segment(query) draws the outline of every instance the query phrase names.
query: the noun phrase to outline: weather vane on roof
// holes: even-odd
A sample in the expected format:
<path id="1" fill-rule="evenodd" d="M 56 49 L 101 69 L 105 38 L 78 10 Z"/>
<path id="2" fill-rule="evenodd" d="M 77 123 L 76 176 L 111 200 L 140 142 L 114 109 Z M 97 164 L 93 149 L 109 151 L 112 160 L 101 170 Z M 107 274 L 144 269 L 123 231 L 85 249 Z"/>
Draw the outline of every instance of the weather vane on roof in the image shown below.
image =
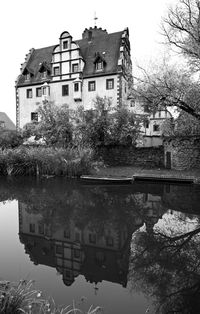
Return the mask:
<path id="1" fill-rule="evenodd" d="M 94 26 L 96 26 L 96 23 L 98 22 L 96 22 L 98 19 L 97 15 L 96 17 L 96 12 L 94 12 Z"/>

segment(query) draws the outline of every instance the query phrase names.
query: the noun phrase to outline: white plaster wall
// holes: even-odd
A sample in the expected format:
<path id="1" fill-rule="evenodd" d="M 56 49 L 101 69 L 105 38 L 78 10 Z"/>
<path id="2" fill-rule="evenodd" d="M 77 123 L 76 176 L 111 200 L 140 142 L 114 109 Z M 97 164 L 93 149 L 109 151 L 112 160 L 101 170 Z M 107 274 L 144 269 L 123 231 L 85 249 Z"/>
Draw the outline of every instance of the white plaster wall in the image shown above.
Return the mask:
<path id="1" fill-rule="evenodd" d="M 38 107 L 37 102 L 41 102 L 41 97 L 36 97 L 36 87 L 40 87 L 41 85 L 37 86 L 27 87 L 22 87 L 18 89 L 19 99 L 19 120 L 20 124 L 19 127 L 21 128 L 27 123 L 31 122 L 31 112 L 35 112 L 36 111 Z M 32 88 L 33 97 L 31 98 L 26 98 L 26 90 Z"/>
<path id="2" fill-rule="evenodd" d="M 92 108 L 94 108 L 94 101 L 97 96 L 104 97 L 104 96 L 109 97 L 111 97 L 113 107 L 114 106 L 117 104 L 117 75 L 112 75 L 110 76 L 105 76 L 87 79 L 84 79 L 83 84 L 83 103 L 84 107 L 86 110 Z M 106 88 L 106 79 L 114 79 L 114 89 L 108 90 Z M 91 81 L 95 81 L 96 83 L 96 90 L 94 91 L 88 91 L 88 82 Z"/>

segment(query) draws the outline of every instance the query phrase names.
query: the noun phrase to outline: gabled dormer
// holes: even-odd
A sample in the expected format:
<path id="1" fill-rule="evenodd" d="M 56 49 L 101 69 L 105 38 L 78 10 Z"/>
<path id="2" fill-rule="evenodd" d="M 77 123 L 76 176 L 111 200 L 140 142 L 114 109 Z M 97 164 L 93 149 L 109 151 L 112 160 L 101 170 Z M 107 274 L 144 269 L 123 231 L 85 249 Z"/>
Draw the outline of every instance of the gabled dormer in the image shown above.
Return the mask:
<path id="1" fill-rule="evenodd" d="M 30 81 L 34 74 L 34 72 L 30 69 L 27 67 L 25 67 L 22 73 L 24 77 L 24 80 L 25 82 L 28 81 L 26 82 Z"/>
<path id="2" fill-rule="evenodd" d="M 96 53 L 95 54 L 95 58 L 94 63 L 95 67 L 95 71 L 98 72 L 104 71 L 104 70 L 106 66 L 106 62 L 103 56 L 98 52 Z"/>
<path id="3" fill-rule="evenodd" d="M 64 31 L 60 36 L 59 40 L 60 42 L 60 49 L 61 51 L 66 50 L 67 50 L 71 49 L 71 45 L 72 37 L 69 33 L 70 32 Z"/>
<path id="4" fill-rule="evenodd" d="M 51 75 L 51 71 L 50 67 L 46 61 L 44 61 L 39 64 L 39 68 L 38 73 L 39 71 L 40 78 L 46 80 L 48 77 L 49 79 L 50 73 Z"/>

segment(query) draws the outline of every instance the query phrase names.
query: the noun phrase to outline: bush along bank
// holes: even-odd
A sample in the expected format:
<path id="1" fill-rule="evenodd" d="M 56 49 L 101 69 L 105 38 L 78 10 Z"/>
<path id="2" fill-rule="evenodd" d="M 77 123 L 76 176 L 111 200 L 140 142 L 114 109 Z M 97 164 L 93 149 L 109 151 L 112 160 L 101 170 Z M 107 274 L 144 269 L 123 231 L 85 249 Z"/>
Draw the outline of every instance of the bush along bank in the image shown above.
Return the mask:
<path id="1" fill-rule="evenodd" d="M 101 308 L 98 305 L 96 308 L 90 307 L 89 310 L 83 311 L 80 308 L 80 304 L 78 308 L 73 300 L 73 305 L 69 305 L 65 307 L 57 306 L 52 298 L 47 299 L 42 297 L 42 292 L 34 289 L 33 286 L 33 281 L 28 281 L 22 280 L 18 283 L 11 283 L 7 281 L 0 281 L 0 314 L 18 314 L 22 313 L 29 314 L 78 314 L 76 313 L 85 314 L 92 314 L 103 313 Z M 82 302 L 85 300 L 81 300 Z"/>
<path id="2" fill-rule="evenodd" d="M 93 159 L 92 161 L 93 153 L 91 149 L 66 148 L 68 149 L 45 147 L 26 147 L 22 146 L 14 149 L 10 149 L 0 150 L 0 175 L 5 176 L 10 175 L 15 176 L 20 175 L 31 175 L 36 176 L 51 175 L 73 177 L 78 177 L 83 174 L 87 174 L 91 171 L 93 164 Z"/>

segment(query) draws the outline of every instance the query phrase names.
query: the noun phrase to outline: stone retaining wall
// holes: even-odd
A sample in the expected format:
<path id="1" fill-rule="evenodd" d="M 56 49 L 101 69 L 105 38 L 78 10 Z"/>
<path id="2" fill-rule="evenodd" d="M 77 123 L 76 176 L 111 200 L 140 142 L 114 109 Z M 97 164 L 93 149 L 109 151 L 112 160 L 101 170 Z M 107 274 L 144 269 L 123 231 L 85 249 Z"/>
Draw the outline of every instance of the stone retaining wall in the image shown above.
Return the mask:
<path id="1" fill-rule="evenodd" d="M 182 170 L 196 168 L 200 168 L 200 136 L 188 136 L 186 137 L 177 137 L 165 138 L 164 141 L 164 145 L 165 167 L 178 170 Z"/>
<path id="2" fill-rule="evenodd" d="M 164 150 L 162 146 L 160 147 L 139 147 L 137 148 L 133 146 L 125 146 L 121 145 L 119 146 L 100 146 L 96 151 L 96 157 L 100 157 L 104 160 L 105 164 L 111 166 L 130 165 L 134 166 L 153 167 L 164 167 Z"/>

